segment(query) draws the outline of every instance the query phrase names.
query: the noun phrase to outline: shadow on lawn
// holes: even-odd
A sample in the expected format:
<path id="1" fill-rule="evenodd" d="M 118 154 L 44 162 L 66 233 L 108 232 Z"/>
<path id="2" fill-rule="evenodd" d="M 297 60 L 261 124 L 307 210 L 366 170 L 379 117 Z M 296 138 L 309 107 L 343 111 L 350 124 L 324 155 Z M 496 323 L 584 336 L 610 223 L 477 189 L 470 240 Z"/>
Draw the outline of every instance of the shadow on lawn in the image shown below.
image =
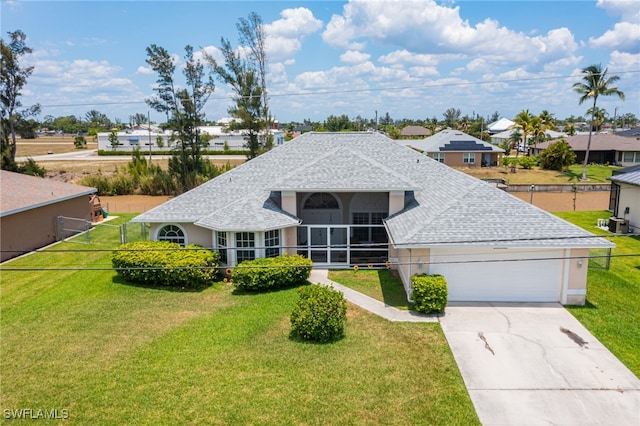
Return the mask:
<path id="1" fill-rule="evenodd" d="M 139 283 L 128 281 L 123 278 L 119 275 L 115 275 L 112 279 L 112 284 L 124 285 L 134 287 L 172 292 L 194 293 L 201 292 L 213 286 L 215 283 L 209 285 L 198 287 L 183 287 L 160 285 L 156 285 L 145 283 Z"/>
<path id="2" fill-rule="evenodd" d="M 592 304 L 588 299 L 585 301 L 585 305 L 582 306 L 578 305 L 572 305 L 570 306 L 571 310 L 590 310 L 599 309 L 596 305 Z"/>
<path id="3" fill-rule="evenodd" d="M 380 284 L 384 303 L 388 305 L 400 308 L 405 308 L 409 310 L 414 310 L 414 305 L 409 302 L 403 285 L 398 275 L 393 270 L 382 269 L 378 271 L 378 277 Z"/>

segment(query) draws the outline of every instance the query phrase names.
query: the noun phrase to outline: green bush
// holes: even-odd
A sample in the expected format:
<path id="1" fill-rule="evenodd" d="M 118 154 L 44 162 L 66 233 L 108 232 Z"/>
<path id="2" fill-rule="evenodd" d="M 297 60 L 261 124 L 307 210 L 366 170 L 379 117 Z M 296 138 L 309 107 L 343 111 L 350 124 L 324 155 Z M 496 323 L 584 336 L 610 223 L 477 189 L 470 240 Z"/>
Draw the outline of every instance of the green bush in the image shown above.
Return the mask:
<path id="1" fill-rule="evenodd" d="M 152 166 L 149 168 L 150 174 L 142 176 L 140 179 L 140 193 L 144 195 L 172 195 L 177 193 L 178 187 L 177 181 L 167 172 L 161 169 L 157 166 Z"/>
<path id="2" fill-rule="evenodd" d="M 111 181 L 107 176 L 100 174 L 96 175 L 88 175 L 83 177 L 79 180 L 79 184 L 90 187 L 97 188 L 98 192 L 98 195 L 113 195 L 113 187 Z"/>
<path id="3" fill-rule="evenodd" d="M 127 281 L 152 286 L 166 286 L 199 289 L 210 285 L 217 277 L 217 269 L 219 261 L 219 254 L 192 244 L 182 248 L 179 244 L 163 241 L 145 241 L 124 244 L 112 254 L 112 265 L 119 275 Z"/>
<path id="4" fill-rule="evenodd" d="M 44 177 L 46 173 L 46 169 L 38 165 L 35 160 L 31 158 L 27 158 L 26 162 L 18 167 L 18 173 L 22 173 L 28 175 L 42 177 Z"/>
<path id="5" fill-rule="evenodd" d="M 111 178 L 111 182 L 112 190 L 114 195 L 129 195 L 134 193 L 135 189 L 135 185 L 134 178 L 130 174 L 126 173 L 118 173 Z"/>
<path id="6" fill-rule="evenodd" d="M 522 168 L 527 169 L 532 169 L 533 167 L 538 165 L 538 157 L 536 156 L 523 156 L 518 158 L 518 163 Z"/>
<path id="7" fill-rule="evenodd" d="M 552 144 L 540 154 L 540 162 L 541 168 L 548 170 L 564 171 L 568 170 L 571 165 L 575 163 L 576 159 L 576 155 L 569 144 L 563 139 Z"/>
<path id="8" fill-rule="evenodd" d="M 411 280 L 413 289 L 412 297 L 414 301 L 416 310 L 420 312 L 431 313 L 437 313 L 444 312 L 447 302 L 448 293 L 446 279 L 440 275 L 431 275 L 421 274 L 412 276 Z"/>
<path id="9" fill-rule="evenodd" d="M 312 267 L 312 261 L 300 255 L 285 255 L 271 258 L 261 258 L 253 260 L 241 262 L 238 266 L 233 269 L 232 277 L 234 285 L 241 289 L 251 291 L 256 291 L 297 286 L 305 284 L 310 274 Z"/>
<path id="10" fill-rule="evenodd" d="M 346 319 L 347 304 L 342 293 L 333 289 L 319 285 L 311 285 L 300 288 L 298 300 L 290 316 L 290 320 L 292 328 L 291 332 L 292 336 L 304 340 L 324 343 L 343 338 Z"/>

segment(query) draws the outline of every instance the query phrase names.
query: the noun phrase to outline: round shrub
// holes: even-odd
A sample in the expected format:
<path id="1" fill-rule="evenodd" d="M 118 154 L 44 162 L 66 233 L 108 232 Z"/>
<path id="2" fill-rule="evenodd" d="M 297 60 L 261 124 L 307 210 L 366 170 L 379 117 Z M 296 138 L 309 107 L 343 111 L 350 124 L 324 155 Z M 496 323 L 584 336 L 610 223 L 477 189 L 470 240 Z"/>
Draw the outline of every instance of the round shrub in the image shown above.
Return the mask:
<path id="1" fill-rule="evenodd" d="M 445 278 L 441 275 L 431 275 L 422 274 L 412 276 L 411 280 L 413 289 L 412 295 L 415 305 L 415 309 L 420 312 L 429 313 L 439 313 L 444 312 L 447 303 L 448 293 L 447 284 Z"/>
<path id="2" fill-rule="evenodd" d="M 299 293 L 299 299 L 294 307 L 290 318 L 292 329 L 292 336 L 303 340 L 323 343 L 334 341 L 343 337 L 346 320 L 346 314 L 347 304 L 342 293 L 331 288 L 319 285 L 311 285 L 300 288 Z"/>
<path id="3" fill-rule="evenodd" d="M 289 255 L 285 254 L 280 256 L 271 258 L 261 258 L 253 260 L 241 262 L 232 272 L 232 277 L 234 285 L 240 289 L 251 291 L 257 291 L 298 286 L 305 284 L 310 274 L 313 264 L 311 260 L 299 255 Z"/>
<path id="4" fill-rule="evenodd" d="M 119 275 L 127 281 L 152 286 L 165 286 L 198 289 L 211 285 L 216 278 L 219 258 L 219 254 L 192 244 L 182 248 L 179 244 L 163 241 L 145 241 L 141 242 L 134 242 L 121 245 L 119 250 L 114 251 L 112 257 L 112 265 Z"/>

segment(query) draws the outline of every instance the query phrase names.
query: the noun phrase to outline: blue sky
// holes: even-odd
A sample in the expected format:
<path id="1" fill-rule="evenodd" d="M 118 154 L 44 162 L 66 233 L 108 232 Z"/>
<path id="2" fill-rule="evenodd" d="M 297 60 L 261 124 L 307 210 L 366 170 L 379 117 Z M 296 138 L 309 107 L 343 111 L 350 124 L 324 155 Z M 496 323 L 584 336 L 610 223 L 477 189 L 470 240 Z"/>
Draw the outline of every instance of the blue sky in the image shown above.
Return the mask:
<path id="1" fill-rule="evenodd" d="M 205 50 L 215 57 L 222 36 L 237 45 L 236 21 L 255 10 L 266 25 L 269 66 L 268 85 L 271 109 L 276 119 L 285 122 L 309 119 L 321 121 L 331 114 L 368 118 L 388 113 L 394 118 L 440 118 L 447 107 L 459 108 L 463 114 L 488 116 L 497 110 L 501 116 L 512 118 L 524 108 L 535 114 L 546 109 L 561 118 L 584 115 L 589 105 L 578 105 L 578 95 L 570 90 L 582 67 L 599 62 L 621 78 L 617 85 L 626 95 L 626 101 L 602 97 L 598 104 L 612 115 L 630 112 L 640 117 L 640 3 L 636 1 L 433 1 L 429 0 L 319 1 L 13 1 L 1 0 L 0 23 L 5 40 L 7 31 L 23 30 L 34 53 L 24 60 L 35 67 L 23 95 L 23 104 L 41 103 L 41 116 L 77 115 L 81 117 L 92 108 L 127 123 L 129 115 L 150 111 L 144 100 L 152 96 L 156 77 L 147 67 L 145 48 L 153 43 L 164 47 L 181 62 L 186 44 Z M 219 82 L 205 109 L 208 120 L 228 116 L 230 90 Z M 162 121 L 165 117 L 151 110 L 152 121 Z"/>

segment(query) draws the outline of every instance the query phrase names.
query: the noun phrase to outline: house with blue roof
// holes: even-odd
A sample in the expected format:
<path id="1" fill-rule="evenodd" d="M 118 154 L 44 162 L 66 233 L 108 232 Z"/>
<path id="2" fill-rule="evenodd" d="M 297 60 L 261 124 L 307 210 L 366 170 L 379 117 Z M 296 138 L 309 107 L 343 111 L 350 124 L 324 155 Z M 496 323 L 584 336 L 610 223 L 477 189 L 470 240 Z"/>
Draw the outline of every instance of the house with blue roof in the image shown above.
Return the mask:
<path id="1" fill-rule="evenodd" d="M 137 217 L 133 221 L 150 224 L 151 239 L 177 241 L 183 244 L 195 243 L 218 251 L 225 267 L 233 267 L 244 260 L 298 253 L 311 259 L 316 267 L 333 268 L 370 267 L 395 269 L 401 278 L 410 299 L 412 291 L 410 278 L 415 274 L 442 274 L 448 281 L 450 301 L 499 301 L 560 302 L 566 304 L 583 304 L 585 300 L 588 257 L 590 248 L 612 248 L 613 244 L 484 182 L 449 167 L 378 133 L 318 133 L 310 132 L 241 165 Z"/>

